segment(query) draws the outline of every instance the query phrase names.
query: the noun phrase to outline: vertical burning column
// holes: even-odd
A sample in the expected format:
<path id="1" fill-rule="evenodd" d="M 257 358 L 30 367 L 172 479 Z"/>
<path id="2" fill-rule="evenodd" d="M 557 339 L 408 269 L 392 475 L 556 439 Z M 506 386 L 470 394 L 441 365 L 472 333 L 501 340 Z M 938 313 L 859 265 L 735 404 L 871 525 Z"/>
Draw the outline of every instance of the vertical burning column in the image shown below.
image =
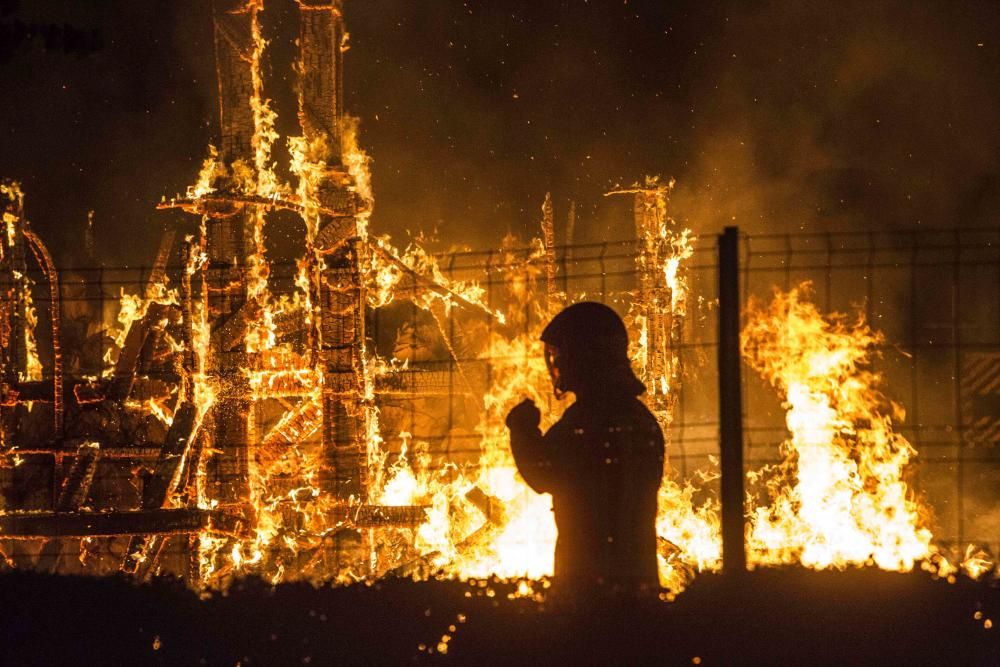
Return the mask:
<path id="1" fill-rule="evenodd" d="M 341 141 L 341 121 L 343 114 L 343 47 L 346 41 L 342 12 L 342 1 L 298 0 L 300 11 L 301 86 L 300 107 L 300 120 L 305 137 L 311 140 L 324 135 L 330 149 L 330 158 L 335 162 L 339 162 Z"/>
<path id="2" fill-rule="evenodd" d="M 363 357 L 365 332 L 364 327 L 363 292 L 360 286 L 360 275 L 356 268 L 357 242 L 351 242 L 349 251 L 341 259 L 356 266 L 344 266 L 327 272 L 323 300 L 322 335 L 325 342 L 322 357 L 325 369 L 323 442 L 325 471 L 321 481 L 325 490 L 344 500 L 354 497 L 357 501 L 363 501 L 365 488 L 365 450 L 362 446 L 365 435 Z"/>
<path id="3" fill-rule="evenodd" d="M 634 214 L 639 251 L 636 259 L 639 279 L 638 318 L 641 325 L 642 355 L 639 362 L 642 367 L 644 381 L 648 386 L 650 407 L 661 423 L 668 424 L 672 416 L 672 401 L 675 395 L 671 390 L 673 367 L 672 337 L 680 331 L 673 331 L 675 315 L 673 289 L 667 269 L 671 255 L 670 242 L 672 233 L 667 230 L 666 199 L 672 184 L 655 188 L 656 183 L 647 183 L 646 189 L 636 189 L 634 196 Z"/>
<path id="4" fill-rule="evenodd" d="M 365 451 L 363 444 L 366 433 L 364 355 L 365 336 L 364 295 L 359 254 L 363 249 L 358 239 L 363 233 L 356 218 L 360 212 L 350 178 L 342 167 L 343 95 L 342 91 L 343 53 L 346 40 L 341 1 L 299 0 L 301 65 L 300 92 L 300 121 L 307 145 L 315 152 L 318 145 L 325 148 L 322 162 L 326 165 L 315 191 L 318 206 L 323 212 L 315 223 L 315 239 L 310 240 L 317 254 L 326 257 L 324 267 L 319 260 L 314 270 L 323 274 L 317 282 L 321 312 L 315 343 L 324 378 L 323 409 L 323 470 L 320 481 L 323 490 L 342 500 L 353 498 L 359 502 L 365 499 Z"/>
<path id="5" fill-rule="evenodd" d="M 215 49 L 219 92 L 221 144 L 220 159 L 224 165 L 242 164 L 249 170 L 254 163 L 253 142 L 255 127 L 251 98 L 253 94 L 253 19 L 254 3 L 243 0 L 215 0 L 213 7 Z M 244 206 L 212 212 L 208 227 L 209 239 L 210 312 L 221 324 L 213 338 L 213 358 L 219 367 L 213 370 L 229 375 L 238 375 L 243 362 L 236 349 L 243 340 L 226 323 L 236 324 L 244 319 L 240 312 L 246 308 L 243 273 L 248 258 L 253 252 L 252 217 L 256 214 Z M 250 403 L 245 398 L 231 397 L 220 400 L 215 409 L 215 448 L 221 452 L 216 458 L 218 484 L 217 495 L 222 502 L 240 500 L 248 496 L 248 422 Z M 234 189 L 239 183 L 221 184 L 220 189 Z"/>

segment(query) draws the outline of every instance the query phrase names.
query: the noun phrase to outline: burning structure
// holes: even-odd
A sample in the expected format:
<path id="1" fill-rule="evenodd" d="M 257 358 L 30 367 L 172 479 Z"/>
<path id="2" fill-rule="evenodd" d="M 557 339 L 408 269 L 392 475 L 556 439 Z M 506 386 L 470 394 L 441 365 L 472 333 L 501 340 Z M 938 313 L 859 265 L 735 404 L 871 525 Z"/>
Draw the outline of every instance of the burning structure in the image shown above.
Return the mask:
<path id="1" fill-rule="evenodd" d="M 294 188 L 281 180 L 271 151 L 279 139 L 261 71 L 266 44 L 261 28 L 262 1 L 215 3 L 215 42 L 219 89 L 221 149 L 212 148 L 198 181 L 184 197 L 161 202 L 160 209 L 180 209 L 201 218 L 197 233 L 183 238 L 169 230 L 141 295 L 123 295 L 118 328 L 99 377 L 63 377 L 59 339 L 59 281 L 49 256 L 23 220 L 20 191 L 5 188 L 12 208 L 5 218 L 10 242 L 5 257 L 8 331 L 27 331 L 5 358 L 5 444 L 26 435 L 25 405 L 50 401 L 53 418 L 44 447 L 60 463 L 68 457 L 73 471 L 52 478 L 63 491 L 53 513 L 7 514 L 4 535 L 47 540 L 48 567 L 57 567 L 62 541 L 130 536 L 120 569 L 142 576 L 164 566 L 161 556 L 168 541 L 185 543 L 190 562 L 167 567 L 208 583 L 245 568 L 278 581 L 286 577 L 350 580 L 388 571 L 418 558 L 394 548 L 392 557 L 379 557 L 396 530 L 416 531 L 432 508 L 390 502 L 400 486 L 387 488 L 387 464 L 379 423 L 378 397 L 434 396 L 452 381 L 447 375 L 402 364 L 384 362 L 369 349 L 365 314 L 403 294 L 426 309 L 439 328 L 453 308 L 469 308 L 502 323 L 503 315 L 486 307 L 476 286 L 448 280 L 419 248 L 402 255 L 366 228 L 372 202 L 366 156 L 355 146 L 355 123 L 342 112 L 342 61 L 347 39 L 339 2 L 299 2 L 299 135 L 288 139 Z M 151 416 L 162 424 L 164 433 L 142 436 L 158 454 L 137 466 L 138 507 L 109 507 L 103 512 L 78 512 L 91 490 L 98 461 L 121 439 L 110 432 L 127 414 L 146 423 Z M 29 245 L 43 262 L 52 293 L 53 376 L 43 383 L 24 253 Z M 273 273 L 264 248 L 267 215 L 287 211 L 301 218 L 305 233 L 293 276 Z M 499 520 L 498 502 L 478 488 L 465 488 L 461 495 L 492 522 Z M 180 255 L 178 286 L 169 285 L 168 265 Z M 275 284 L 289 279 L 295 288 L 279 295 Z M 130 459 L 139 454 L 126 446 L 115 454 Z M 69 426 L 64 417 L 64 400 L 71 404 Z"/>
<path id="2" fill-rule="evenodd" d="M 502 417 L 524 395 L 549 404 L 549 384 L 536 332 L 556 308 L 589 292 L 560 285 L 552 201 L 543 206 L 542 238 L 520 253 L 509 247 L 489 255 L 481 281 L 458 279 L 418 246 L 402 252 L 368 228 L 373 202 L 367 157 L 357 144 L 357 123 L 343 112 L 342 71 L 346 37 L 340 1 L 298 0 L 298 136 L 280 137 L 262 73 L 268 45 L 260 25 L 265 0 L 215 0 L 215 50 L 219 89 L 219 139 L 189 191 L 158 206 L 187 216 L 168 232 L 140 294 L 122 293 L 114 329 L 80 334 L 70 350 L 63 303 L 73 283 L 62 276 L 24 217 L 23 195 L 14 183 L 3 185 L 4 233 L 0 259 L 2 370 L 0 442 L 7 465 L 0 543 L 8 563 L 58 571 L 127 572 L 141 578 L 162 571 L 183 575 L 194 585 L 223 586 L 235 575 L 255 573 L 270 580 L 351 581 L 389 574 L 540 577 L 550 573 L 555 534 L 547 498 L 532 494 L 515 474 Z M 755 565 L 800 562 L 815 568 L 867 564 L 905 571 L 922 562 L 948 574 L 955 570 L 932 542 L 929 517 L 904 475 L 915 450 L 896 428 L 903 412 L 881 394 L 868 356 L 881 337 L 866 325 L 823 316 L 795 289 L 779 294 L 771 306 L 753 308 L 742 339 L 744 357 L 782 396 L 792 437 L 782 448 L 782 465 L 753 474 L 765 491 L 747 510 L 749 561 Z M 638 246 L 628 251 L 630 284 L 610 291 L 602 248 L 599 294 L 620 294 L 635 339 L 634 358 L 654 412 L 668 431 L 680 409 L 685 339 L 698 324 L 688 317 L 692 291 L 685 280 L 695 240 L 666 213 L 671 184 L 651 179 L 640 186 L 608 194 L 632 196 Z M 677 590 L 697 571 L 721 566 L 719 503 L 702 483 L 684 481 L 664 470 L 658 521 L 662 581 Z M 265 228 L 275 216 L 293 216 L 302 232 L 293 265 L 269 260 Z M 49 292 L 47 314 L 37 308 L 33 275 L 42 275 Z M 987 560 L 969 553 L 968 572 L 988 570 Z M 573 259 L 567 247 L 561 257 L 564 278 Z M 82 312 L 73 318 L 100 322 L 103 314 Z M 392 310 L 401 300 L 413 304 L 407 315 Z M 287 147 L 288 163 L 279 164 L 278 147 Z M 461 439 L 473 445 L 460 452 L 450 446 Z"/>

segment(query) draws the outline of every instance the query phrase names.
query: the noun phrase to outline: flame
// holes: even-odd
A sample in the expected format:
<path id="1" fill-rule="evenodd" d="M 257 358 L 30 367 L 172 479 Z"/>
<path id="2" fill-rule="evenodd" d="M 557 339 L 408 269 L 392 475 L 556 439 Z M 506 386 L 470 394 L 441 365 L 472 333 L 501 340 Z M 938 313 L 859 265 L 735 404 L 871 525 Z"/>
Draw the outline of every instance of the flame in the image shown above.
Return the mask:
<path id="1" fill-rule="evenodd" d="M 807 567 L 824 568 L 873 564 L 883 569 L 906 571 L 933 553 L 931 532 L 925 525 L 926 512 L 905 482 L 906 467 L 917 452 L 893 426 L 904 418 L 903 408 L 887 399 L 880 391 L 881 375 L 869 368 L 874 347 L 883 341 L 883 336 L 868 327 L 861 316 L 853 323 L 837 313 L 824 318 L 808 300 L 809 287 L 808 283 L 786 293 L 778 292 L 768 307 L 752 302 L 742 340 L 743 353 L 749 364 L 779 391 L 787 411 L 786 422 L 791 438 L 783 444 L 785 460 L 767 484 L 772 496 L 769 506 L 755 508 L 748 542 L 753 562 L 758 565 L 800 562 Z"/>
<path id="2" fill-rule="evenodd" d="M 13 271 L 15 280 L 21 280 L 23 285 L 21 290 L 24 306 L 25 327 L 24 332 L 24 342 L 26 358 L 26 366 L 22 381 L 41 381 L 43 377 L 43 366 L 39 354 L 35 331 L 38 324 L 37 310 L 34 305 L 31 290 L 34 283 L 31 279 L 17 271 Z"/>
<path id="3" fill-rule="evenodd" d="M 259 14 L 263 10 L 264 0 L 252 0 L 248 6 L 251 16 L 251 30 L 252 48 L 250 56 L 251 87 L 250 104 L 253 116 L 254 130 L 251 140 L 254 160 L 254 195 L 267 198 L 276 198 L 288 189 L 279 180 L 274 170 L 275 164 L 272 158 L 272 149 L 279 136 L 275 126 L 277 115 L 271 107 L 271 101 L 264 97 L 262 68 L 263 56 L 268 44 L 263 35 Z M 247 259 L 246 294 L 247 301 L 261 309 L 260 316 L 252 319 L 245 336 L 247 353 L 263 352 L 272 349 L 276 343 L 275 311 L 271 299 L 269 284 L 270 267 L 266 255 L 264 232 L 266 221 L 266 210 L 260 206 L 253 206 L 250 211 L 253 251 Z"/>
<path id="4" fill-rule="evenodd" d="M 494 574 L 505 577 L 524 576 L 534 578 L 552 574 L 554 549 L 557 536 L 549 494 L 535 494 L 516 472 L 509 446 L 509 435 L 503 421 L 507 413 L 526 396 L 540 405 L 550 404 L 551 382 L 544 362 L 543 347 L 538 337 L 539 331 L 509 339 L 494 334 L 487 349 L 494 385 L 484 398 L 484 412 L 477 430 L 482 438 L 477 486 L 487 494 L 503 503 L 508 522 L 487 547 L 461 555 L 457 572 L 466 577 L 482 577 Z M 545 429 L 556 420 L 550 409 L 542 425 Z"/>
<path id="5" fill-rule="evenodd" d="M 256 178 L 255 194 L 264 197 L 276 197 L 283 189 L 274 171 L 274 163 L 271 156 L 272 146 L 280 136 L 275 128 L 276 114 L 272 108 L 270 100 L 265 98 L 263 91 L 262 59 L 268 43 L 263 37 L 259 13 L 263 10 L 264 0 L 251 0 L 248 8 L 251 14 L 251 35 L 253 48 L 250 55 L 252 91 L 250 97 L 250 103 L 253 114 L 254 132 L 251 138 L 251 146 L 254 153 L 254 163 Z"/>
<path id="6" fill-rule="evenodd" d="M 691 229 L 680 228 L 675 220 L 667 213 L 669 196 L 674 186 L 673 179 L 661 183 L 659 177 L 647 177 L 643 185 L 608 193 L 608 195 L 629 194 L 635 197 L 636 225 L 639 244 L 636 265 L 640 283 L 628 317 L 636 330 L 632 351 L 641 378 L 647 386 L 649 407 L 665 429 L 672 421 L 676 393 L 671 387 L 679 387 L 682 375 L 681 358 L 674 350 L 682 341 L 684 324 L 687 316 L 688 288 L 682 265 L 693 255 Z"/>
<path id="7" fill-rule="evenodd" d="M 973 579 L 979 579 L 985 576 L 994 570 L 996 563 L 990 560 L 984 551 L 975 547 L 975 545 L 968 545 L 965 552 L 960 568 L 964 571 L 966 575 Z"/>
<path id="8" fill-rule="evenodd" d="M 699 472 L 696 479 L 680 483 L 666 470 L 658 494 L 658 511 L 656 521 L 656 531 L 659 541 L 658 555 L 659 577 L 662 586 L 676 592 L 683 590 L 697 572 L 716 571 L 721 567 L 721 527 L 719 502 L 715 497 L 709 497 L 698 504 L 694 498 L 702 487 L 717 476 L 708 472 Z"/>
<path id="9" fill-rule="evenodd" d="M 43 377 L 43 367 L 38 352 L 37 341 L 35 335 L 38 319 L 31 292 L 34 282 L 26 275 L 15 269 L 12 273 L 13 280 L 21 283 L 17 292 L 21 298 L 25 322 L 24 337 L 23 341 L 26 355 L 26 366 L 24 372 L 19 374 L 22 381 L 41 381 Z M 0 261 L 6 257 L 6 248 L 13 248 L 16 244 L 18 232 L 18 222 L 23 220 L 24 194 L 18 182 L 14 181 L 0 182 L 0 194 L 13 205 L 13 211 L 4 211 L 2 218 L 6 246 L 0 242 Z M 5 332 L 3 336 L 5 340 L 9 333 Z"/>
<path id="10" fill-rule="evenodd" d="M 328 166 L 324 158 L 329 152 L 326 136 L 321 134 L 311 142 L 304 137 L 290 137 L 288 143 L 291 157 L 290 171 L 298 177 L 297 196 L 303 208 L 302 217 L 306 225 L 305 250 L 303 257 L 296 262 L 298 270 L 295 281 L 296 286 L 303 295 L 303 308 L 310 334 L 310 347 L 318 347 L 319 330 L 318 326 L 319 318 L 317 298 L 321 273 L 325 267 L 323 257 L 315 246 L 320 224 L 319 190 L 327 174 Z"/>
<path id="11" fill-rule="evenodd" d="M 445 575 L 462 578 L 491 576 L 538 578 L 551 575 L 556 532 L 551 510 L 551 496 L 535 494 L 518 475 L 510 450 L 504 418 L 509 410 L 525 396 L 530 396 L 540 404 L 548 402 L 550 384 L 538 338 L 524 335 L 509 339 L 497 334 L 492 336 L 483 355 L 491 360 L 494 384 L 485 397 L 483 416 L 476 430 L 480 437 L 481 456 L 475 469 L 461 470 L 452 465 L 435 470 L 423 462 L 411 463 L 406 457 L 409 434 L 403 434 L 404 444 L 400 457 L 389 469 L 377 501 L 386 504 L 428 505 L 428 520 L 419 527 L 414 546 L 418 552 L 428 557 L 430 571 L 440 569 Z"/>
<path id="12" fill-rule="evenodd" d="M 201 297 L 192 301 L 192 328 L 191 343 L 195 361 L 195 366 L 192 378 L 193 389 L 192 396 L 198 411 L 198 420 L 201 421 L 214 403 L 216 394 L 214 383 L 209 377 L 211 346 L 211 329 L 208 310 L 207 282 L 203 280 Z M 199 229 L 199 242 L 197 248 L 192 251 L 184 268 L 189 277 L 205 269 L 208 264 L 207 241 L 207 217 L 203 217 Z M 198 474 L 205 474 L 202 469 Z"/>
<path id="13" fill-rule="evenodd" d="M 221 179 L 227 177 L 227 170 L 224 164 L 219 158 L 218 149 L 213 145 L 209 145 L 209 155 L 204 161 L 196 182 L 193 186 L 189 186 L 186 193 L 188 198 L 197 198 L 202 197 L 216 191 L 216 183 Z"/>
<path id="14" fill-rule="evenodd" d="M 365 240 L 374 245 L 375 251 L 366 253 L 362 262 L 362 268 L 372 287 L 368 292 L 368 305 L 373 308 L 383 307 L 397 299 L 397 286 L 408 275 L 417 283 L 413 289 L 405 289 L 402 296 L 425 310 L 431 310 L 435 304 L 443 305 L 445 315 L 449 315 L 453 307 L 464 305 L 477 309 L 489 315 L 502 325 L 507 322 L 507 316 L 498 309 L 491 309 L 486 301 L 486 290 L 476 281 L 454 280 L 445 275 L 435 257 L 419 244 L 413 242 L 402 252 L 393 246 L 387 236 L 367 236 Z"/>
<path id="15" fill-rule="evenodd" d="M 0 182 L 0 195 L 4 196 L 11 202 L 15 204 L 15 210 L 19 211 L 23 211 L 23 205 L 24 195 L 19 183 L 15 181 L 7 181 L 5 182 Z M 2 220 L 3 220 L 6 239 L 7 247 L 15 247 L 17 230 L 16 223 L 19 218 L 19 213 L 4 212 Z M 0 258 L 4 258 L 4 251 L 1 243 L 0 246 Z"/>
<path id="16" fill-rule="evenodd" d="M 7 247 L 14 247 L 16 240 L 16 226 L 15 228 L 16 217 L 9 213 L 4 213 L 3 219 L 4 223 L 5 236 L 7 244 Z M 0 253 L 0 257 L 3 257 L 2 253 Z"/>
<path id="17" fill-rule="evenodd" d="M 112 371 L 114 362 L 112 358 L 115 348 L 119 351 L 123 348 L 127 337 L 133 325 L 145 317 L 151 305 L 156 304 L 175 306 L 179 304 L 178 290 L 168 287 L 169 278 L 164 278 L 147 286 L 144 296 L 136 294 L 127 294 L 124 289 L 120 288 L 119 309 L 117 320 L 120 326 L 109 331 L 113 339 L 113 347 L 107 350 L 104 357 L 105 367 L 103 373 L 106 377 Z"/>
<path id="18" fill-rule="evenodd" d="M 411 504 L 427 506 L 427 520 L 418 529 L 413 545 L 421 567 L 418 571 L 425 575 L 438 570 L 451 577 L 522 576 L 541 577 L 552 573 L 555 527 L 551 512 L 551 497 L 534 494 L 518 475 L 510 451 L 504 418 L 509 410 L 526 395 L 544 405 L 551 392 L 537 329 L 526 332 L 522 329 L 520 334 L 509 338 L 496 331 L 486 341 L 480 356 L 490 362 L 494 381 L 483 400 L 483 413 L 477 429 L 481 450 L 478 465 L 463 470 L 452 464 L 432 466 L 427 455 L 407 456 L 411 436 L 404 432 L 402 451 L 397 460 L 385 470 L 384 479 L 374 499 L 383 504 Z M 538 306 L 522 298 L 511 304 L 513 313 Z M 520 275 L 512 270 L 508 276 Z"/>
<path id="19" fill-rule="evenodd" d="M 164 424 L 168 426 L 173 425 L 173 409 L 165 405 L 167 398 L 149 398 L 146 402 L 145 406 L 151 414 L 155 416 Z"/>
<path id="20" fill-rule="evenodd" d="M 358 194 L 364 205 L 362 214 L 359 218 L 359 224 L 366 224 L 374 202 L 370 171 L 372 159 L 365 151 L 360 148 L 358 137 L 360 126 L 359 119 L 345 114 L 341 123 L 342 141 L 342 161 L 351 177 L 354 191 Z M 359 234 L 365 236 L 366 230 L 359 230 Z"/>

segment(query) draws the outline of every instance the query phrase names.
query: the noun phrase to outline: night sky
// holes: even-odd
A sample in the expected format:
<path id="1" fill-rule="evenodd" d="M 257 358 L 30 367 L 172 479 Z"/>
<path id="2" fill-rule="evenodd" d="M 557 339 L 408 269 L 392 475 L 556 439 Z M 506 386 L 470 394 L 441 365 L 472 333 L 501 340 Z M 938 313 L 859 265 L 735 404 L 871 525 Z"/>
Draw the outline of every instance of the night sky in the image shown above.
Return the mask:
<path id="1" fill-rule="evenodd" d="M 551 189 L 560 220 L 571 198 L 579 205 L 577 241 L 627 238 L 630 227 L 626 202 L 603 199 L 602 192 L 653 173 L 678 179 L 672 212 L 699 232 L 712 233 L 734 222 L 749 232 L 997 226 L 1000 216 L 1000 8 L 997 2 L 724 2 L 645 0 L 346 0 L 351 46 L 346 59 L 347 109 L 362 121 L 362 144 L 374 158 L 375 228 L 404 241 L 407 231 L 434 232 L 447 244 L 493 247 L 508 230 L 525 237 L 536 231 L 543 194 Z M 0 80 L 2 84 L 0 175 L 24 182 L 29 217 L 63 264 L 77 261 L 87 210 L 92 210 L 107 263 L 149 263 L 161 230 L 175 218 L 152 210 L 161 196 L 185 191 L 218 131 L 209 0 L 0 0 Z M 269 28 L 280 56 L 282 0 L 272 0 Z M 279 61 L 269 80 L 284 80 Z"/>

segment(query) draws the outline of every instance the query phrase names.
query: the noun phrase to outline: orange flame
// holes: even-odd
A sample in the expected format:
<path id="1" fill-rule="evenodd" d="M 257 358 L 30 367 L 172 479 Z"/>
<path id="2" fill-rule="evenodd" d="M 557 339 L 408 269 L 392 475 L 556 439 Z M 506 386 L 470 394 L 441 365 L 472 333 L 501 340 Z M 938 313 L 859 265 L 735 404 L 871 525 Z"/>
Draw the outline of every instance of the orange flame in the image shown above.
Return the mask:
<path id="1" fill-rule="evenodd" d="M 894 423 L 903 420 L 903 408 L 887 399 L 878 389 L 883 377 L 869 368 L 872 351 L 884 338 L 868 327 L 860 316 L 853 324 L 841 315 L 822 316 L 813 305 L 802 298 L 809 293 L 808 283 L 787 293 L 777 293 L 769 307 L 751 303 L 742 342 L 745 359 L 780 392 L 787 410 L 786 421 L 791 437 L 783 446 L 785 461 L 767 483 L 772 495 L 770 506 L 755 508 L 749 540 L 754 564 L 801 563 L 808 567 L 823 568 L 873 564 L 883 569 L 907 571 L 933 553 L 931 532 L 924 524 L 925 512 L 904 479 L 907 466 L 916 453 L 908 441 L 894 430 Z"/>

